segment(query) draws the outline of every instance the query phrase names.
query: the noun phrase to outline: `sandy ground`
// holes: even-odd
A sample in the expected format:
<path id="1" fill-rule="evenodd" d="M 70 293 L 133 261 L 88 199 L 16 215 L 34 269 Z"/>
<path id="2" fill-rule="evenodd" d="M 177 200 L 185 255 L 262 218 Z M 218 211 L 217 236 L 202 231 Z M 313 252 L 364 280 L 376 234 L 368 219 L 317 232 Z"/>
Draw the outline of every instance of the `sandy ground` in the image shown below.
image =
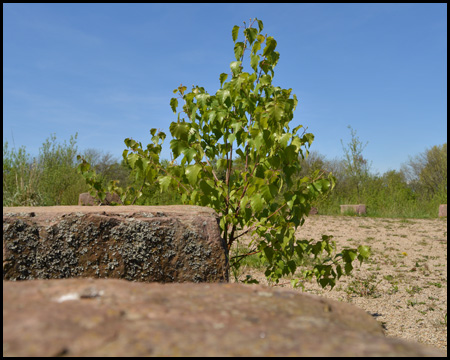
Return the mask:
<path id="1" fill-rule="evenodd" d="M 341 216 L 324 216 L 316 215 L 307 219 L 304 225 L 297 232 L 297 239 L 312 239 L 319 240 L 323 234 L 332 235 L 338 249 L 345 247 L 356 248 L 360 245 L 367 245 L 371 247 L 372 253 L 371 258 L 360 266 L 358 261 L 353 262 L 355 267 L 351 276 L 343 276 L 337 283 L 333 290 L 324 290 L 314 281 L 304 283 L 306 292 L 353 304 L 367 311 L 378 321 L 382 323 L 386 336 L 410 340 L 447 350 L 447 219 L 393 219 Z M 250 268 L 240 268 L 239 279 L 245 279 L 245 275 L 250 274 L 262 284 L 268 285 L 263 272 Z M 275 286 L 291 287 L 290 282 L 284 280 Z"/>

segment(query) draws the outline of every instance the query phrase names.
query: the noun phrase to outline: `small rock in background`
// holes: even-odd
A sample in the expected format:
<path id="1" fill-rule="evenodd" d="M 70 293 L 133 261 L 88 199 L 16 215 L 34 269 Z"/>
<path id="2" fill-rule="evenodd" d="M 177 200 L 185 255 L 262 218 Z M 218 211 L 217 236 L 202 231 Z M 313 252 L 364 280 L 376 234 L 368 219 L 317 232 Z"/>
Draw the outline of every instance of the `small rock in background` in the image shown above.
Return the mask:
<path id="1" fill-rule="evenodd" d="M 114 203 L 118 204 L 122 204 L 122 202 L 119 196 L 115 193 L 111 194 L 112 193 L 107 192 L 104 200 L 101 202 L 86 192 L 87 193 L 82 193 L 79 195 L 79 199 L 78 206 L 89 206 L 106 205 L 110 205 Z"/>

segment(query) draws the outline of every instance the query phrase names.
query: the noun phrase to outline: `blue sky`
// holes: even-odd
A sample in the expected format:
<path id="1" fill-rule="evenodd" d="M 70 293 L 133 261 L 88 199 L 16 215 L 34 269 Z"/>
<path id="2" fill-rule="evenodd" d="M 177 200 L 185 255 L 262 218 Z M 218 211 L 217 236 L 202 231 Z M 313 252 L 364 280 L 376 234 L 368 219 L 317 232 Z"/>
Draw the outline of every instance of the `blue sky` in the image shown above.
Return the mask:
<path id="1" fill-rule="evenodd" d="M 3 4 L 3 141 L 18 147 L 24 145 L 29 153 L 36 157 L 43 142 L 53 133 L 60 143 L 78 133 L 77 145 L 80 152 L 88 148 L 109 152 L 119 159 L 125 147 L 123 141 L 127 136 L 146 144 L 150 142 L 149 129 L 158 128 L 170 135 L 169 124 L 177 119 L 169 105 L 173 92 L 181 83 L 191 89 L 192 84 L 202 86 L 212 95 L 220 88 L 219 74 L 230 71 L 229 65 L 234 59 L 231 28 L 256 17 L 264 22 L 263 33 L 276 38 L 280 59 L 275 70 L 274 85 L 292 89 L 299 101 L 291 127 L 301 124 L 316 136 L 311 148 L 331 159 L 344 157 L 341 140 L 346 144 L 351 140 L 348 124 L 354 129 L 362 143 L 369 142 L 362 155 L 372 163 L 372 172 L 379 173 L 400 168 L 408 159 L 435 145 L 447 143 L 447 4 L 20 4 Z M 170 159 L 169 136 L 164 143 L 162 157 Z"/>

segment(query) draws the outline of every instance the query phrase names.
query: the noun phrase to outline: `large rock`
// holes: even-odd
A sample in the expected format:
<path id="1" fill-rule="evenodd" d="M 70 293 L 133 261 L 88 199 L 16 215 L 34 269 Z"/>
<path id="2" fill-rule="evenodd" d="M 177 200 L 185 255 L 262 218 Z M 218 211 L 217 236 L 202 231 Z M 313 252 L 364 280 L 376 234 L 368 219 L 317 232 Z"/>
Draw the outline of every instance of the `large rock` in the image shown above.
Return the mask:
<path id="1" fill-rule="evenodd" d="M 231 284 L 197 284 L 191 283 L 175 284 L 141 283 L 110 279 L 66 279 L 62 280 L 37 280 L 17 282 L 3 281 L 3 356 L 224 356 L 316 356 L 339 357 L 356 356 L 360 357 L 375 356 L 447 356 L 444 351 L 410 342 L 385 337 L 379 323 L 364 311 L 352 305 L 294 291 L 253 285 Z"/>
<path id="2" fill-rule="evenodd" d="M 53 207 L 3 207 L 3 279 L 12 280 L 89 277 L 100 278 L 118 278 L 138 281 L 179 282 L 189 281 L 196 282 L 207 282 L 228 281 L 228 267 L 225 244 L 220 235 L 217 215 L 212 209 L 195 206 L 112 206 L 96 207 L 57 206 Z"/>

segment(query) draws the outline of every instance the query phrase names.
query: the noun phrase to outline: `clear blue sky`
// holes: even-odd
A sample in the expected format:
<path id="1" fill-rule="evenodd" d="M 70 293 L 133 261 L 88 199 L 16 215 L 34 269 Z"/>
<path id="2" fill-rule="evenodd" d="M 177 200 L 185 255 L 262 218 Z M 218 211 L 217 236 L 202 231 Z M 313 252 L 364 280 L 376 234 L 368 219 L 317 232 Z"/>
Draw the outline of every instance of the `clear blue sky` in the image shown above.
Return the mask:
<path id="1" fill-rule="evenodd" d="M 111 153 L 119 159 L 125 147 L 123 141 L 127 136 L 146 144 L 150 142 L 149 128 L 157 127 L 170 135 L 169 124 L 177 118 L 168 105 L 174 89 L 181 84 L 203 86 L 211 95 L 219 90 L 219 73 L 230 72 L 229 65 L 234 59 L 231 28 L 257 16 L 264 24 L 263 33 L 275 37 L 280 55 L 273 83 L 284 88 L 292 88 L 299 100 L 292 125 L 302 124 L 316 136 L 311 148 L 331 159 L 344 156 L 341 139 L 347 144 L 350 140 L 349 124 L 354 129 L 362 142 L 369 142 L 363 154 L 372 164 L 372 171 L 382 173 L 388 170 L 400 169 L 401 164 L 428 148 L 447 142 L 447 4 L 18 4 L 3 4 L 3 140 L 18 147 L 25 145 L 28 152 L 36 156 L 43 142 L 54 132 L 60 143 L 78 133 L 77 145 L 80 152 L 89 147 Z M 169 136 L 164 143 L 163 158 L 170 158 Z"/>

